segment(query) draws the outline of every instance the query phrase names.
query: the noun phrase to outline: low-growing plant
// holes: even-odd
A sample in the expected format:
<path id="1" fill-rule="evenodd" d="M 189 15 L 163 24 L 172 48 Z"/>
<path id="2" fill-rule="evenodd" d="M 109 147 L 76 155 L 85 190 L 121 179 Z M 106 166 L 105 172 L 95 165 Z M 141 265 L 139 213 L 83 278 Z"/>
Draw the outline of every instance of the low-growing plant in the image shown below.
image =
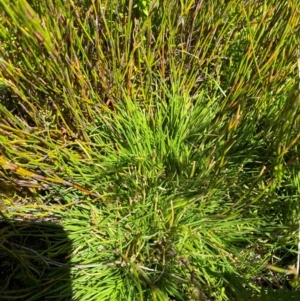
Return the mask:
<path id="1" fill-rule="evenodd" d="M 58 262 L 50 256 L 60 254 L 61 244 L 49 244 L 49 251 L 34 251 L 38 258 L 50 265 L 69 268 L 72 281 L 72 299 L 80 300 L 255 300 L 273 289 L 285 287 L 287 278 L 270 272 L 267 266 L 292 265 L 297 256 L 299 176 L 299 92 L 297 84 L 297 41 L 299 29 L 298 8 L 296 1 L 242 1 L 167 1 L 50 1 L 0 0 L 2 10 L 0 28 L 0 83 L 5 95 L 0 101 L 0 170 L 1 216 L 11 225 L 17 220 L 51 221 L 62 226 L 72 243 L 72 249 L 65 256 L 70 262 Z M 6 289 L 0 290 L 0 299 L 33 300 L 68 299 L 50 280 L 34 293 L 22 286 L 22 296 L 15 290 L 9 289 L 10 275 L 4 275 Z M 34 248 L 11 241 L 11 230 L 0 239 L 20 248 L 24 256 Z M 23 280 L 28 270 L 28 260 L 20 260 L 20 276 Z M 50 269 L 47 279 L 64 278 Z M 0 252 L 7 252 L 0 243 Z"/>

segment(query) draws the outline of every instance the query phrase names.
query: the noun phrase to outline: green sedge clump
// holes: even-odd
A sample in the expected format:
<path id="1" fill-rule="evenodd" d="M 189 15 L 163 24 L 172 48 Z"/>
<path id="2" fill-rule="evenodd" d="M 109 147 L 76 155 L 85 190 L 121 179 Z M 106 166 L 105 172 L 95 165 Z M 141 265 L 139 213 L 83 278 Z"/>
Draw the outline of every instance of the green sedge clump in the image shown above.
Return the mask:
<path id="1" fill-rule="evenodd" d="M 299 98 L 297 56 L 299 21 L 295 13 L 298 8 L 293 1 L 286 3 L 254 1 L 239 3 L 232 1 L 91 1 L 16 1 L 0 0 L 0 202 L 1 224 L 0 260 L 1 264 L 0 300 L 134 300 L 261 300 L 283 295 L 297 295 L 295 264 L 298 255 L 299 189 Z M 294 270 L 294 278 L 281 272 Z"/>

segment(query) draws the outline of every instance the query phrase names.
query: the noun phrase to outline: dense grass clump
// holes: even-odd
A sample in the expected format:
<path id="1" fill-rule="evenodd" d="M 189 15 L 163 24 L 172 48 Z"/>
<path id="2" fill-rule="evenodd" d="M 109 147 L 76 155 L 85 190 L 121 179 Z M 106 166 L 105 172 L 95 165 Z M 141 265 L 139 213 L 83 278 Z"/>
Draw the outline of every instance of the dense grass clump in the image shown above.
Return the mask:
<path id="1" fill-rule="evenodd" d="M 297 1 L 124 1 L 23 1 L 0 0 L 0 92 L 0 164 L 1 226 L 0 261 L 5 263 L 1 278 L 0 300 L 7 300 L 206 300 L 270 300 L 283 295 L 297 298 L 297 251 L 299 221 L 300 168 L 299 161 L 299 82 L 297 49 L 299 40 L 299 10 Z M 278 273 L 280 267 L 296 277 Z"/>

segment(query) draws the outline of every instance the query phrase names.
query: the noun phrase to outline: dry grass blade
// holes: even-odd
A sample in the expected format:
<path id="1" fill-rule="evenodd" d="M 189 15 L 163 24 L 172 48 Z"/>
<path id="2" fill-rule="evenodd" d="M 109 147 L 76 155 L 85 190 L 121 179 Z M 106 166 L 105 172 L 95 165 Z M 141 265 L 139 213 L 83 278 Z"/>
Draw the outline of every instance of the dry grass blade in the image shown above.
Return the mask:
<path id="1" fill-rule="evenodd" d="M 23 177 L 40 181 L 47 183 L 54 183 L 59 184 L 65 186 L 74 188 L 94 197 L 98 197 L 96 198 L 102 197 L 98 194 L 90 191 L 81 186 L 67 181 L 57 177 L 56 178 L 52 178 L 40 175 L 30 171 L 15 164 L 8 161 L 4 156 L 0 156 L 0 165 L 3 169 L 12 171 L 12 172 Z M 27 182 L 29 185 L 30 187 L 30 182 Z"/>

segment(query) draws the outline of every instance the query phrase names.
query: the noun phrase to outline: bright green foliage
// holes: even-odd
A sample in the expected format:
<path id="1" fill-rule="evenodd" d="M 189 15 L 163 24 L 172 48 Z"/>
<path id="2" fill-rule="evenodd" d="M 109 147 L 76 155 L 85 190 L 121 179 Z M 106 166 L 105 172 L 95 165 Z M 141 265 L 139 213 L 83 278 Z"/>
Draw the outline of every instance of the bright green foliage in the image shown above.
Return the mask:
<path id="1" fill-rule="evenodd" d="M 8 220 L 46 219 L 62 226 L 72 243 L 72 250 L 61 250 L 61 244 L 49 244 L 50 254 L 68 253 L 70 259 L 73 299 L 82 301 L 111 300 L 260 300 L 275 288 L 284 287 L 288 278 L 267 270 L 267 265 L 287 267 L 296 263 L 299 213 L 299 102 L 297 56 L 299 36 L 298 1 L 124 1 L 23 1 L 0 0 L 1 13 L 0 34 L 0 89 L 4 95 L 0 100 L 0 191 L 3 210 L 1 215 Z M 44 284 L 43 293 L 29 293 L 29 289 L 21 291 L 28 300 L 52 299 L 68 300 L 50 281 Z M 0 292 L 0 300 L 10 300 L 19 293 L 7 288 Z M 23 278 L 31 261 L 25 258 L 21 263 Z M 51 269 L 49 279 L 59 277 Z M 1 236 L 9 240 L 11 232 Z M 32 272 L 33 284 L 38 276 Z M 7 277 L 3 283 L 9 287 Z"/>
<path id="2" fill-rule="evenodd" d="M 148 17 L 149 13 L 149 7 L 151 3 L 151 1 L 149 0 L 141 0 L 137 1 L 133 1 L 133 8 L 137 10 L 139 15 L 140 14 L 142 13 L 145 17 Z M 155 2 L 159 2 L 158 1 L 154 1 L 153 5 Z"/>

